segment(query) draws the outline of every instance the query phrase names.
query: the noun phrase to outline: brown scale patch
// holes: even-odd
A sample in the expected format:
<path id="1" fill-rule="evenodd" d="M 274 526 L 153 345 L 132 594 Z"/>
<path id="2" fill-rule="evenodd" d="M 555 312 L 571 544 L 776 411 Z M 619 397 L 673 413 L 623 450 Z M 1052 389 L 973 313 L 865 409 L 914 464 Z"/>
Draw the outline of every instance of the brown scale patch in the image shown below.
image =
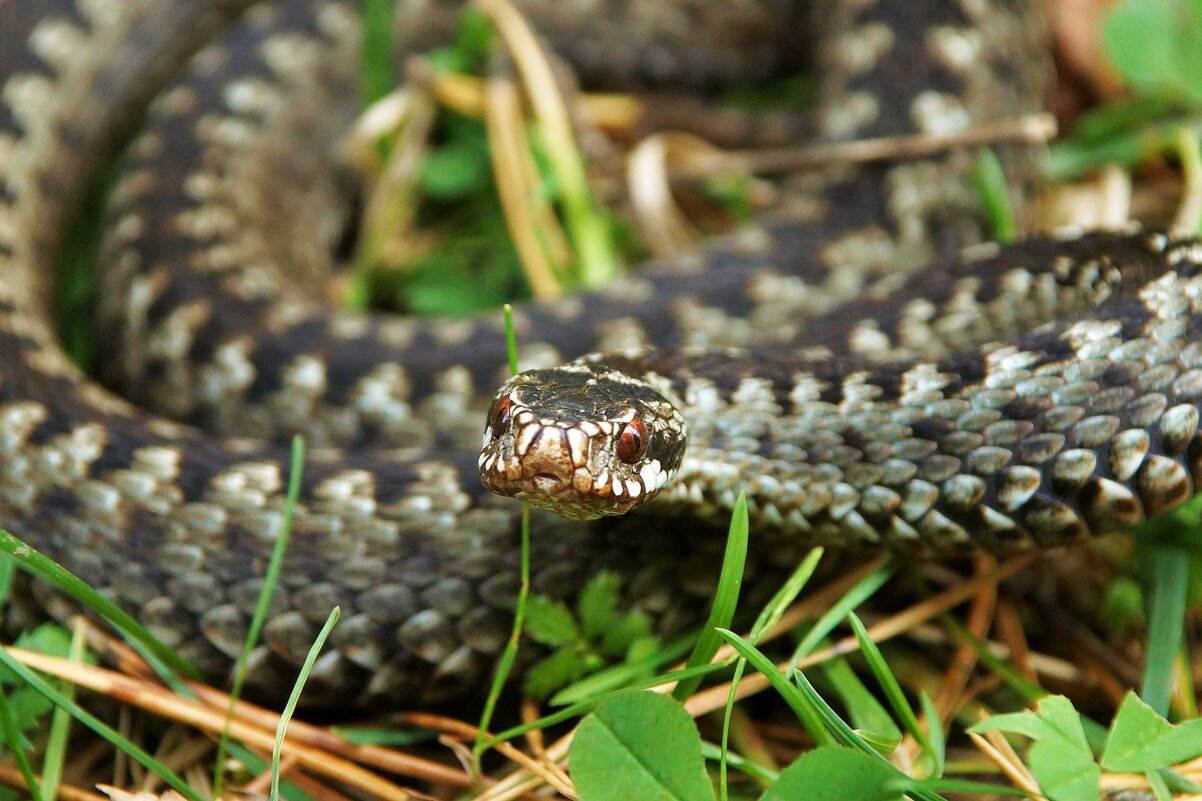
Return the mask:
<path id="1" fill-rule="evenodd" d="M 1166 455 L 1171 457 L 1181 455 L 1191 443 L 1198 429 L 1199 413 L 1197 407 L 1187 404 L 1179 404 L 1167 410 L 1159 421 L 1159 429 L 1163 448 Z"/>
<path id="2" fill-rule="evenodd" d="M 1109 447 L 1108 460 L 1111 475 L 1120 482 L 1125 482 L 1135 475 L 1149 451 L 1151 443 L 1147 432 L 1137 429 L 1131 429 L 1119 433 L 1112 440 Z"/>
<path id="3" fill-rule="evenodd" d="M 1122 483 L 1105 478 L 1096 478 L 1085 485 L 1078 493 L 1078 502 L 1092 531 L 1096 534 L 1118 531 L 1125 527 L 1141 522 L 1144 518 L 1144 508 L 1139 499 L 1129 488 Z"/>
<path id="4" fill-rule="evenodd" d="M 1178 461 L 1164 456 L 1151 455 L 1144 463 L 1136 479 L 1136 485 L 1149 517 L 1161 514 L 1175 508 L 1188 500 L 1193 491 L 1194 484 L 1184 468 Z"/>

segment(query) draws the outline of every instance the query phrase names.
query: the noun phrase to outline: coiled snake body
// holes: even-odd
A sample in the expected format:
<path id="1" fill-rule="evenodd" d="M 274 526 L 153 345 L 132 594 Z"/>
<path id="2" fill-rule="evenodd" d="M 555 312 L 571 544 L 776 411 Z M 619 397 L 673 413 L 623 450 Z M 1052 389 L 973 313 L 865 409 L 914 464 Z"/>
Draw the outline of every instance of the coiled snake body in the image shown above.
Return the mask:
<path id="1" fill-rule="evenodd" d="M 478 452 L 485 400 L 504 379 L 503 339 L 497 321 L 416 321 L 328 312 L 299 279 L 326 273 L 347 227 L 346 181 L 336 151 L 355 102 L 353 20 L 340 3 L 287 3 L 255 9 L 228 34 L 228 46 L 194 58 L 185 82 L 163 95 L 112 194 L 100 306 L 102 347 L 114 354 L 102 369 L 139 407 L 94 385 L 66 360 L 49 323 L 48 288 L 74 211 L 102 161 L 195 47 L 241 12 L 244 2 L 9 2 L 0 18 L 0 522 L 117 599 L 207 673 L 221 676 L 238 650 L 282 516 L 288 434 L 303 430 L 313 443 L 288 564 L 250 674 L 268 691 L 300 661 L 333 603 L 345 613 L 309 685 L 316 700 L 418 702 L 478 689 L 504 642 L 516 579 L 515 507 L 481 488 L 477 461 L 518 476 L 521 432 L 500 425 L 562 414 L 506 408 L 487 423 L 484 458 Z M 1182 503 L 1199 483 L 1202 293 L 1199 245 L 1152 233 L 1112 233 L 979 247 L 964 260 L 938 261 L 981 239 L 975 203 L 962 178 L 969 153 L 802 176 L 795 203 L 757 227 L 596 294 L 518 312 L 523 355 L 539 366 L 595 350 L 622 354 L 571 368 L 568 375 L 621 367 L 678 403 L 691 440 L 679 474 L 645 515 L 598 524 L 539 519 L 535 592 L 566 599 L 602 568 L 622 575 L 624 596 L 668 630 L 691 618 L 712 574 L 715 539 L 695 534 L 698 523 L 722 521 L 738 490 L 747 490 L 757 525 L 749 576 L 765 576 L 815 542 L 936 552 L 1057 545 L 1122 527 Z M 1017 3 L 950 3 L 927 14 L 909 4 L 862 4 L 819 14 L 817 135 L 832 138 L 954 128 L 1038 107 L 1047 73 L 1031 10 Z M 624 448 L 658 454 L 664 430 L 626 433 L 632 408 L 619 399 L 606 435 L 628 441 L 608 450 L 607 494 L 646 495 L 662 476 L 643 464 L 614 484 Z M 713 60 L 661 57 L 655 69 L 704 85 L 773 57 L 733 44 L 726 55 Z M 641 77 L 638 57 L 672 52 L 654 39 L 671 25 L 599 61 L 626 79 Z M 542 373 L 504 396 L 524 405 L 542 391 Z M 575 459 L 576 433 L 537 438 Z M 638 12 L 690 19 L 684 0 Z M 738 43 L 741 30 L 725 20 L 713 27 Z M 62 601 L 42 592 L 41 603 L 59 613 Z M 525 477 L 550 481 L 538 464 Z M 905 279 L 903 269 L 937 261 Z"/>

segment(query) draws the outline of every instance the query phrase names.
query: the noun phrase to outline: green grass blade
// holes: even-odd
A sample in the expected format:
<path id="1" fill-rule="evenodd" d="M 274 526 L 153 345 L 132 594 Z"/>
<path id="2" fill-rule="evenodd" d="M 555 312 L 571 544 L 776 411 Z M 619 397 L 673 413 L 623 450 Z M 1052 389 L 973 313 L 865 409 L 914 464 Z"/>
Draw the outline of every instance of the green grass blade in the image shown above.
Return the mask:
<path id="1" fill-rule="evenodd" d="M 851 724 L 860 736 L 879 753 L 890 754 L 902 740 L 903 733 L 885 706 L 852 668 L 847 658 L 838 657 L 822 664 L 820 668 L 823 676 L 830 685 L 831 690 L 841 703 Z"/>
<path id="2" fill-rule="evenodd" d="M 790 660 L 789 667 L 793 671 L 803 658 L 807 655 L 854 609 L 871 597 L 896 571 L 896 563 L 891 560 L 863 578 L 818 619 L 796 648 Z"/>
<path id="3" fill-rule="evenodd" d="M 627 682 L 611 688 L 604 693 L 590 695 L 542 718 L 503 730 L 484 740 L 481 749 L 485 751 L 504 741 L 578 717 L 590 711 L 615 692 L 623 690 L 638 690 L 651 688 L 697 676 L 704 676 L 717 671 L 725 669 L 727 664 L 708 664 L 657 675 L 632 684 Z M 672 662 L 684 655 L 680 653 Z"/>
<path id="4" fill-rule="evenodd" d="M 910 794 L 926 791 L 932 793 L 937 791 L 965 795 L 981 796 L 987 798 L 991 798 L 995 796 L 1012 796 L 1030 798 L 1029 794 L 1025 791 L 1017 788 L 968 780 L 950 779 L 910 779 Z M 937 799 L 941 796 L 932 796 Z"/>
<path id="5" fill-rule="evenodd" d="M 480 760 L 488 740 L 488 730 L 502 691 L 516 658 L 524 622 L 530 587 L 530 518 L 529 505 L 523 502 L 521 506 L 521 530 L 520 581 L 511 635 L 501 656 L 479 721 L 476 739 L 473 749 L 474 768 L 479 775 Z"/>
<path id="6" fill-rule="evenodd" d="M 340 608 L 336 606 L 331 611 L 309 650 L 303 663 L 291 693 L 278 722 L 273 749 L 271 783 L 269 797 L 270 801 L 278 801 L 280 781 L 280 759 L 288 725 L 294 713 L 304 686 L 319 654 L 341 614 Z"/>
<path id="7" fill-rule="evenodd" d="M 57 706 L 53 713 L 43 761 L 41 789 L 43 797 L 51 799 L 57 798 L 65 759 L 71 719 L 66 709 Z M 83 663 L 85 645 L 84 630 L 82 626 L 73 626 L 68 660 L 78 663 Z M 64 696 L 74 704 L 75 698 L 75 684 L 62 680 L 59 684 Z"/>
<path id="8" fill-rule="evenodd" d="M 1181 648 L 1188 583 L 1189 558 L 1185 549 L 1169 542 L 1154 541 L 1149 543 L 1141 555 L 1145 562 L 1148 580 L 1146 589 L 1148 630 L 1148 651 L 1140 697 L 1161 716 L 1167 716 L 1171 699 L 1174 675 L 1174 662 Z"/>
<path id="9" fill-rule="evenodd" d="M 1172 793 L 1164 779 L 1160 774 L 1154 771 L 1144 773 L 1158 801 L 1171 801 L 1172 797 Z"/>
<path id="10" fill-rule="evenodd" d="M 141 643 L 151 652 L 174 670 L 192 678 L 199 678 L 197 671 L 172 649 L 160 641 L 143 626 L 117 605 L 100 594 L 64 567 L 6 531 L 0 530 L 0 552 L 11 556 L 25 569 L 47 581 L 106 619 L 128 638 Z"/>
<path id="11" fill-rule="evenodd" d="M 731 725 L 735 704 L 737 700 L 737 690 L 745 671 L 747 663 L 745 658 L 740 657 L 736 663 L 723 713 L 722 727 L 719 758 L 719 801 L 728 801 L 729 794 L 728 779 L 729 742 Z"/>
<path id="12" fill-rule="evenodd" d="M 1052 183 L 1077 179 L 1087 172 L 1110 164 L 1131 167 L 1174 149 L 1178 132 L 1183 125 L 1197 134 L 1202 131 L 1202 125 L 1195 116 L 1141 125 L 1096 142 L 1081 142 L 1070 139 L 1053 145 L 1049 150 L 1047 177 Z"/>
<path id="13" fill-rule="evenodd" d="M 19 662 L 4 649 L 0 649 L 0 664 L 15 674 L 54 705 L 64 708 L 79 722 L 122 751 L 139 764 L 156 775 L 190 801 L 205 801 L 186 782 L 144 750 L 79 706 L 66 698 L 39 676 Z"/>
<path id="14" fill-rule="evenodd" d="M 16 566 L 15 560 L 6 555 L 0 555 L 0 606 L 7 602 L 11 588 L 12 580 Z"/>
<path id="15" fill-rule="evenodd" d="M 878 752 L 842 719 L 817 691 L 801 671 L 794 671 L 793 677 L 800 692 L 813 707 L 825 725 L 841 745 L 866 754 L 888 766 L 896 772 L 899 778 L 908 785 L 912 782 L 911 778 Z M 935 793 L 923 788 L 915 788 L 907 791 L 912 796 L 929 801 L 939 801 L 940 797 Z"/>
<path id="16" fill-rule="evenodd" d="M 664 646 L 652 657 L 645 661 L 625 662 L 603 669 L 572 683 L 555 694 L 549 702 L 552 706 L 585 702 L 596 702 L 613 691 L 635 686 L 652 686 L 693 676 L 703 676 L 720 669 L 723 665 L 716 665 L 711 668 L 691 670 L 684 676 L 685 671 L 675 671 L 660 675 L 648 680 L 643 680 L 644 671 L 649 667 L 656 668 L 680 661 L 696 642 L 696 633 L 683 636 Z"/>
<path id="17" fill-rule="evenodd" d="M 779 776 L 779 772 L 767 768 L 739 754 L 725 750 L 710 742 L 702 741 L 702 754 L 707 760 L 716 761 L 724 759 L 734 768 L 766 785 L 774 783 Z"/>
<path id="18" fill-rule="evenodd" d="M 931 753 L 935 761 L 932 771 L 932 776 L 937 778 L 943 776 L 946 764 L 946 741 L 939 712 L 930 696 L 924 691 L 920 691 L 919 700 L 923 713 L 928 723 L 928 739 L 931 749 Z"/>
<path id="19" fill-rule="evenodd" d="M 916 714 L 905 695 L 897 679 L 877 645 L 871 639 L 866 628 L 856 614 L 850 612 L 848 619 L 858 641 L 864 658 L 882 690 L 890 707 L 904 728 L 919 744 L 932 760 L 932 764 L 938 764 L 939 759 Z M 938 726 L 938 718 L 933 724 Z"/>
<path id="20" fill-rule="evenodd" d="M 10 707 L 7 693 L 0 689 L 0 730 L 13 758 L 22 774 L 28 791 L 34 801 L 42 801 L 43 797 L 36 777 L 33 771 L 26 754 L 28 744 L 25 738 L 18 728 Z"/>
<path id="21" fill-rule="evenodd" d="M 774 628 L 808 582 L 824 552 L 822 547 L 813 548 L 760 612 L 750 631 L 749 640 L 753 645 Z M 731 722 L 739 684 L 745 671 L 747 660 L 741 657 L 736 662 L 726 704 L 724 708 L 719 760 L 719 801 L 727 801 L 729 793 L 728 782 L 728 747 Z"/>
<path id="22" fill-rule="evenodd" d="M 361 83 L 364 106 L 368 106 L 386 96 L 393 88 L 394 83 L 392 30 L 393 16 L 393 0 L 362 0 L 361 26 L 362 30 L 361 61 Z"/>
<path id="23" fill-rule="evenodd" d="M 719 579 L 710 613 L 686 665 L 692 667 L 708 664 L 718 651 L 723 641 L 716 631 L 720 628 L 729 628 L 736 609 L 746 562 L 748 546 L 749 521 L 745 495 L 740 492 L 730 522 L 727 543 Z M 701 682 L 701 676 L 678 682 L 673 694 L 676 699 L 683 701 L 694 693 Z"/>
<path id="24" fill-rule="evenodd" d="M 594 196 L 588 181 L 584 161 L 567 117 L 560 113 L 555 98 L 531 97 L 537 135 L 535 146 L 541 145 L 549 177 L 549 182 L 556 189 L 556 198 L 577 258 L 576 277 L 584 288 L 595 288 L 605 285 L 617 275 L 620 265 L 604 209 Z"/>
<path id="25" fill-rule="evenodd" d="M 817 547 L 811 550 L 786 581 L 760 612 L 749 633 L 749 640 L 753 643 L 757 643 L 761 637 L 774 628 L 788 608 L 804 588 L 813 574 L 824 552 L 823 548 Z"/>
<path id="26" fill-rule="evenodd" d="M 297 436 L 292 441 L 289 479 L 280 534 L 275 542 L 252 618 L 242 650 L 237 661 L 224 724 L 218 746 L 214 769 L 213 794 L 216 799 L 221 797 L 224 756 L 228 749 L 229 737 L 229 727 L 245 681 L 248 660 L 253 649 L 258 642 L 274 592 L 279 583 L 283 560 L 290 538 L 295 511 L 298 502 L 303 472 L 305 449 L 303 437 Z"/>
<path id="27" fill-rule="evenodd" d="M 1012 242 L 1017 237 L 1017 227 L 1003 168 L 995 152 L 990 148 L 983 148 L 979 152 L 972 174 L 972 181 L 982 205 L 994 239 L 1000 243 Z"/>
<path id="28" fill-rule="evenodd" d="M 503 307 L 505 337 L 509 368 L 511 374 L 516 375 L 519 371 L 515 329 L 514 327 L 512 305 L 507 303 Z"/>
<path id="29" fill-rule="evenodd" d="M 1189 656 L 1184 648 L 1178 654 L 1176 661 L 1176 671 L 1178 679 L 1176 685 L 1178 689 L 1182 717 L 1188 720 L 1198 718 L 1199 712 L 1196 693 L 1192 678 L 1192 669 Z"/>
<path id="30" fill-rule="evenodd" d="M 516 658 L 522 633 L 530 590 L 530 515 L 529 506 L 524 500 L 521 504 L 520 544 L 520 578 L 513 623 L 509 640 L 499 660 L 495 674 L 478 723 L 476 740 L 473 747 L 474 771 L 479 775 L 480 759 L 489 740 L 488 731 L 498 701 Z M 518 374 L 518 358 L 511 304 L 504 304 L 503 309 L 506 346 L 511 374 Z"/>
<path id="31" fill-rule="evenodd" d="M 229 749 L 229 753 L 250 775 L 259 775 L 269 770 L 270 766 L 268 761 L 261 758 L 241 744 L 236 742 L 232 742 Z M 287 779 L 281 779 L 280 794 L 288 801 L 318 801 L 313 796 L 305 792 Z"/>
<path id="32" fill-rule="evenodd" d="M 875 757 L 882 756 L 850 726 L 820 695 L 802 671 L 794 671 L 793 679 L 799 691 L 822 721 L 827 730 L 831 732 L 836 743 Z"/>
<path id="33" fill-rule="evenodd" d="M 1198 133 L 1183 125 L 1178 130 L 1175 137 L 1176 151 L 1183 175 L 1185 187 L 1175 227 L 1196 236 L 1202 232 L 1202 169 L 1202 155 Z"/>
<path id="34" fill-rule="evenodd" d="M 736 651 L 742 657 L 769 680 L 773 687 L 789 706 L 809 733 L 817 745 L 832 745 L 833 741 L 830 733 L 825 726 L 819 713 L 797 688 L 777 667 L 770 659 L 748 642 L 730 630 L 722 629 L 718 632 Z"/>

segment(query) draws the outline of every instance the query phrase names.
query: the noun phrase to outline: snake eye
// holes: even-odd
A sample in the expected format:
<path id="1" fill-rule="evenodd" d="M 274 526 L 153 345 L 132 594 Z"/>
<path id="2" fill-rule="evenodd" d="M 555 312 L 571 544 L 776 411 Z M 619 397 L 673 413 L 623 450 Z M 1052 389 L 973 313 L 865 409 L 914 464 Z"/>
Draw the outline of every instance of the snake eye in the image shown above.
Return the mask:
<path id="1" fill-rule="evenodd" d="M 507 395 L 497 400 L 493 406 L 489 414 L 489 425 L 492 431 L 494 437 L 500 437 L 510 421 L 512 414 L 512 402 Z"/>
<path id="2" fill-rule="evenodd" d="M 619 458 L 623 463 L 632 464 L 641 458 L 646 453 L 648 441 L 648 434 L 645 426 L 640 418 L 636 416 L 630 422 L 626 423 L 618 438 L 616 451 Z"/>

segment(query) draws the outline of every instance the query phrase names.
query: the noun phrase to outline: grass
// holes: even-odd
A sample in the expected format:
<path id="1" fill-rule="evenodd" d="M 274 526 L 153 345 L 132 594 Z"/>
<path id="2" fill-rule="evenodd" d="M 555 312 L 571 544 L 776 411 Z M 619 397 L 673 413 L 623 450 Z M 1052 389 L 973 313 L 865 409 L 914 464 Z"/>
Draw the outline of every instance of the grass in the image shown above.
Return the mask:
<path id="1" fill-rule="evenodd" d="M 1086 647 L 1067 660 L 1055 634 L 1024 625 L 1008 610 L 1024 601 L 1002 588 L 1027 562 L 975 564 L 966 572 L 880 560 L 835 569 L 815 550 L 761 608 L 735 615 L 748 543 L 756 537 L 737 512 L 733 519 L 712 616 L 696 635 L 662 643 L 650 634 L 648 620 L 616 608 L 619 587 L 604 576 L 584 589 L 575 609 L 532 595 L 520 602 L 499 678 L 476 725 L 431 714 L 412 714 L 404 731 L 382 725 L 353 744 L 330 731 L 290 720 L 303 675 L 283 716 L 238 700 L 241 668 L 231 697 L 184 682 L 190 668 L 128 617 L 11 538 L 0 545 L 113 621 L 181 696 L 138 671 L 120 678 L 75 660 L 0 650 L 8 674 L 0 697 L 0 725 L 16 766 L 0 779 L 24 784 L 35 799 L 69 777 L 55 778 L 79 736 L 61 722 L 72 717 L 190 799 L 221 791 L 229 753 L 262 779 L 238 779 L 274 797 L 321 799 L 347 784 L 364 798 L 404 798 L 394 776 L 491 801 L 551 787 L 566 795 L 575 779 L 584 801 L 641 797 L 613 779 L 615 766 L 659 760 L 666 769 L 708 777 L 706 787 L 726 798 L 939 798 L 1041 788 L 1052 800 L 1085 798 L 1054 769 L 1067 764 L 1109 789 L 1136 780 L 1163 795 L 1201 791 L 1202 769 L 1176 766 L 1202 752 L 1195 697 L 1188 683 L 1194 648 L 1182 620 L 1193 621 L 1199 594 L 1197 508 L 1139 533 L 1141 554 L 1099 550 L 1086 572 L 1051 578 L 1066 596 L 1074 579 L 1094 580 L 1093 566 L 1105 561 L 1125 618 L 1082 631 L 1083 638 L 1103 638 L 1112 662 L 1092 656 Z M 527 151 L 490 170 L 484 124 L 463 112 L 444 113 L 440 140 L 416 180 L 425 205 L 411 216 L 418 223 L 457 217 L 466 226 L 441 232 L 438 242 L 399 280 L 390 266 L 368 271 L 347 303 L 377 300 L 432 312 L 493 308 L 514 289 L 523 263 L 542 260 L 568 288 L 595 281 L 627 234 L 590 194 L 579 156 L 553 102 L 539 95 L 541 116 L 518 119 Z M 1197 82 L 1170 71 L 1132 80 L 1142 94 L 1084 120 L 1082 129 L 1052 149 L 1051 172 L 1080 174 L 1115 159 L 1134 165 L 1165 158 L 1180 160 L 1189 185 L 1197 184 Z M 209 788 L 146 746 L 161 743 L 160 731 L 127 737 L 29 668 L 111 695 L 128 710 L 179 722 L 220 739 L 216 757 L 204 750 L 213 777 Z M 546 645 L 556 674 L 518 722 L 496 706 L 522 631 Z M 382 2 L 367 3 L 365 97 L 376 101 L 391 89 Z M 976 176 L 992 225 L 1002 239 L 1018 226 L 991 152 L 982 151 Z M 1107 35 L 1130 49 L 1130 31 L 1156 27 L 1155 16 L 1173 3 L 1150 1 L 1154 20 L 1131 17 L 1133 3 L 1121 3 Z M 476 63 L 484 49 L 478 20 L 468 23 L 455 46 L 434 60 L 451 66 Z M 1126 694 L 1130 650 L 1147 647 L 1139 686 L 1146 710 Z M 627 729 L 685 731 L 686 746 L 641 741 Z M 507 230 L 549 222 L 549 227 L 525 232 L 526 248 L 513 248 Z M 87 296 L 86 270 L 72 270 L 71 298 Z M 428 741 L 440 736 L 472 770 L 464 770 Z M 457 269 L 462 262 L 481 266 L 469 294 Z M 591 761 L 611 781 L 598 783 L 576 773 Z M 765 705 L 745 706 L 741 699 L 766 692 L 780 696 Z M 337 616 L 334 612 L 306 661 L 310 667 Z M 32 696 L 50 699 L 57 711 L 52 724 Z M 614 663 L 588 676 L 575 668 L 584 662 Z M 621 629 L 625 638 L 606 651 L 605 634 Z M 290 484 L 291 505 L 300 473 L 298 450 Z M 495 86 L 492 114 L 508 113 Z M 487 772 L 486 750 L 507 767 Z M 41 781 L 28 754 L 44 753 Z M 382 162 L 392 155 L 386 141 L 375 146 Z M 260 612 L 277 584 L 266 580 Z M 260 615 L 243 655 L 257 642 Z M 66 340 L 86 343 L 77 327 Z"/>

